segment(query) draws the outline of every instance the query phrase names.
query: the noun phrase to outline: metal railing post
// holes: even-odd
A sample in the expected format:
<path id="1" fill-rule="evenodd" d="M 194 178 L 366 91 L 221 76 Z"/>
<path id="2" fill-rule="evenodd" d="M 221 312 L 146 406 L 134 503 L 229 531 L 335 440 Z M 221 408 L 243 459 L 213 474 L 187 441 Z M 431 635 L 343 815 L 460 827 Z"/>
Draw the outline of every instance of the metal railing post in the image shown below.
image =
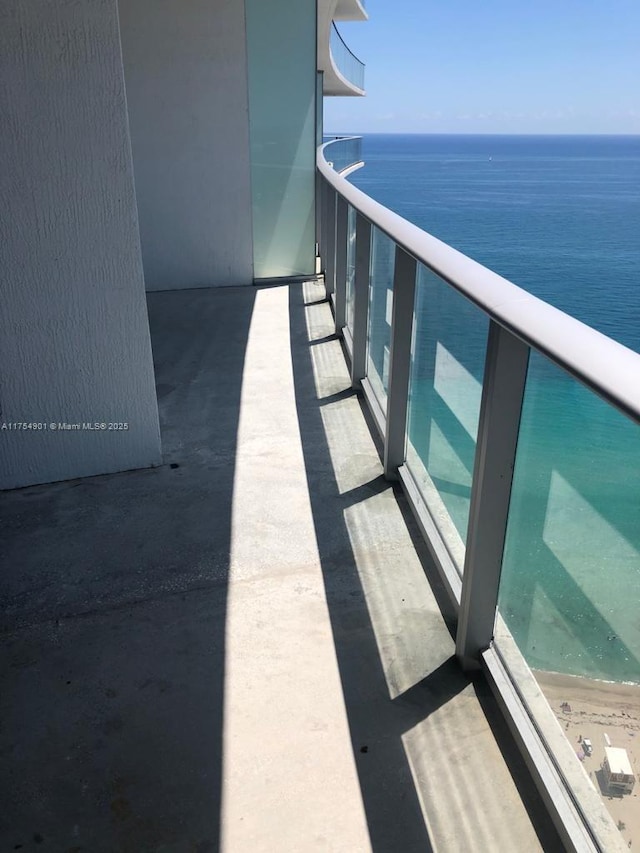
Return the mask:
<path id="1" fill-rule="evenodd" d="M 323 187 L 325 182 L 319 170 L 316 167 L 315 196 L 315 232 L 316 236 L 317 256 L 321 256 L 322 236 L 323 202 Z M 323 95 L 324 75 L 324 71 L 316 71 L 316 78 L 315 105 L 315 127 L 316 149 L 322 144 L 323 136 Z"/>
<path id="2" fill-rule="evenodd" d="M 335 326 L 336 334 L 341 336 L 346 322 L 346 291 L 348 210 L 348 203 L 338 194 L 336 202 L 336 251 L 335 274 L 335 285 L 334 289 L 335 297 Z"/>
<path id="3" fill-rule="evenodd" d="M 327 182 L 326 189 L 326 198 L 325 227 L 322 232 L 326 234 L 324 238 L 325 244 L 324 270 L 325 280 L 325 286 L 327 297 L 333 296 L 335 288 L 336 222 L 336 192 Z"/>
<path id="4" fill-rule="evenodd" d="M 329 186 L 324 176 L 321 181 L 321 200 L 320 198 L 321 207 L 320 249 L 321 269 L 323 272 L 326 266 L 327 246 L 327 220 L 328 198 Z"/>
<path id="5" fill-rule="evenodd" d="M 351 373 L 352 388 L 357 389 L 361 388 L 361 381 L 366 375 L 367 339 L 368 325 L 369 295 L 371 240 L 371 223 L 358 212 L 356 218 L 354 297 Z"/>
<path id="6" fill-rule="evenodd" d="M 416 269 L 416 260 L 396 245 L 395 258 L 389 367 L 386 426 L 384 445 L 384 474 L 387 479 L 397 479 L 397 469 L 405 462 L 405 439 L 411 357 L 411 344 L 415 291 Z"/>
<path id="7" fill-rule="evenodd" d="M 513 473 L 530 349 L 526 344 L 495 322 L 490 321 L 474 468 L 460 611 L 456 639 L 456 654 L 464 669 L 479 668 L 481 653 L 489 647 L 493 637 L 501 567 L 506 534 Z"/>
<path id="8" fill-rule="evenodd" d="M 315 183 L 316 188 L 315 195 L 316 202 L 315 206 L 316 228 L 316 246 L 317 256 L 322 257 L 322 243 L 323 245 L 322 229 L 324 214 L 324 191 L 325 182 L 318 170 L 316 170 Z"/>

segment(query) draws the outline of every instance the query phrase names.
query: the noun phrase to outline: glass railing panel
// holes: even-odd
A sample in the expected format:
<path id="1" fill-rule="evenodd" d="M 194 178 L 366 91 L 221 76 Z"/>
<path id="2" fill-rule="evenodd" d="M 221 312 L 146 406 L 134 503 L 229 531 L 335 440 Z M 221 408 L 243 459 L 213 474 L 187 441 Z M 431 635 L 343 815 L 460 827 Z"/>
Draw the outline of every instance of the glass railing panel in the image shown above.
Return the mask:
<path id="1" fill-rule="evenodd" d="M 488 319 L 484 313 L 439 277 L 422 265 L 418 265 L 416 288 L 407 428 L 407 466 L 418 484 L 454 560 L 462 573 L 466 539 L 488 330 Z"/>
<path id="2" fill-rule="evenodd" d="M 362 159 L 362 137 L 338 137 L 333 141 L 328 137 L 323 141 L 332 143 L 325 148 L 325 158 L 329 164 L 335 171 L 340 172 L 357 163 L 361 163 Z"/>
<path id="3" fill-rule="evenodd" d="M 334 64 L 342 76 L 350 83 L 359 89 L 364 91 L 364 77 L 365 65 L 351 51 L 345 43 L 335 25 L 336 24 L 332 24 L 330 36 L 330 51 Z"/>
<path id="4" fill-rule="evenodd" d="M 367 346 L 367 375 L 377 399 L 384 411 L 386 411 L 388 384 L 393 294 L 393 283 L 395 259 L 395 243 L 377 228 L 373 226 L 371 238 L 370 280 L 369 287 L 369 318 Z"/>
<path id="5" fill-rule="evenodd" d="M 356 215 L 356 209 L 349 205 L 347 217 L 347 241 L 346 264 L 346 324 L 350 331 L 353 332 L 353 318 L 355 293 L 354 286 L 355 279 Z"/>
<path id="6" fill-rule="evenodd" d="M 523 406 L 499 595 L 499 611 L 510 633 L 533 671 L 584 767 L 615 819 L 628 824 L 630 798 L 620 798 L 602 766 L 606 746 L 626 750 L 636 773 L 640 770 L 640 495 L 640 428 L 539 354 L 532 354 Z"/>

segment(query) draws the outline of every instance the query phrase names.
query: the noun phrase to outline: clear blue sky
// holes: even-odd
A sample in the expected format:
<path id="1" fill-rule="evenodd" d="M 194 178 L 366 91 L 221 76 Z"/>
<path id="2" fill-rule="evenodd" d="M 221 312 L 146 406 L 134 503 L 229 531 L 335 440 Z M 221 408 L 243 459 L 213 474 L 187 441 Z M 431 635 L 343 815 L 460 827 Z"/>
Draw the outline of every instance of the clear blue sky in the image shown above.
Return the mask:
<path id="1" fill-rule="evenodd" d="M 366 63 L 366 98 L 325 98 L 325 133 L 374 132 L 477 133 L 640 133 L 640 0 L 432 0 L 367 0 L 368 22 L 337 24 L 348 46 Z"/>

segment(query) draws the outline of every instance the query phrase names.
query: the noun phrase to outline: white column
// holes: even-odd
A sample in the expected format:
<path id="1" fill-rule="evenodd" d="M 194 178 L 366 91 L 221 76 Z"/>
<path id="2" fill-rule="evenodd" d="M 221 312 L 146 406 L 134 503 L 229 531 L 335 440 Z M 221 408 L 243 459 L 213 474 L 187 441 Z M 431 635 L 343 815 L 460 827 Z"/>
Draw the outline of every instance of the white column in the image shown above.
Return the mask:
<path id="1" fill-rule="evenodd" d="M 247 59 L 243 0 L 120 0 L 120 25 L 146 286 L 148 291 L 232 285 L 250 285 L 253 279 L 252 218 L 250 176 Z"/>
<path id="2" fill-rule="evenodd" d="M 0 121 L 2 196 L 6 211 L 0 219 L 0 267 L 2 274 L 0 305 L 0 424 L 0 489 L 159 464 L 160 440 L 152 358 L 144 290 L 119 37 L 116 0 L 83 0 L 71 3 L 42 0 L 4 0 L 0 14 L 0 58 L 5 112 Z M 105 429 L 83 429 L 83 425 L 105 424 Z M 42 425 L 27 430 L 18 424 Z"/>

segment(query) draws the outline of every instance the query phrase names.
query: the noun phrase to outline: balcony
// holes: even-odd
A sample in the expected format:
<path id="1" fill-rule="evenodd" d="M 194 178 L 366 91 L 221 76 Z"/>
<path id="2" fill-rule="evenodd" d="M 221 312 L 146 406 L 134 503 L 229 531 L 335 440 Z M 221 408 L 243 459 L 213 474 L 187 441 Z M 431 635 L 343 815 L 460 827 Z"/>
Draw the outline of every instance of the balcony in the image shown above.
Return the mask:
<path id="1" fill-rule="evenodd" d="M 364 65 L 350 50 L 337 29 L 334 20 L 367 20 L 367 15 L 359 0 L 344 0 L 336 5 L 331 2 L 318 3 L 317 46 L 317 69 L 323 73 L 323 95 L 328 96 L 361 96 L 365 95 L 364 82 Z"/>
<path id="2" fill-rule="evenodd" d="M 624 591 L 637 587 L 638 532 L 626 522 L 629 502 L 637 520 L 639 500 L 623 488 L 630 460 L 639 458 L 640 356 L 529 294 L 407 222 L 358 190 L 327 164 L 342 141 L 325 143 L 318 156 L 323 204 L 320 239 L 327 289 L 348 357 L 353 387 L 360 390 L 380 437 L 385 477 L 398 479 L 436 566 L 455 615 L 456 656 L 466 671 L 482 670 L 503 710 L 567 850 L 627 850 L 621 834 L 630 807 L 605 807 L 610 799 L 597 772 L 587 776 L 566 733 L 572 723 L 570 702 L 558 699 L 558 690 L 573 691 L 584 702 L 583 688 L 597 690 L 597 682 L 578 683 L 531 670 L 525 657 L 541 660 L 535 645 L 550 637 L 571 644 L 566 656 L 587 655 L 593 678 L 606 679 L 603 640 L 619 680 L 638 683 L 640 642 L 625 620 Z M 640 703 L 638 687 L 600 685 L 602 706 L 636 721 Z M 569 600 L 580 601 L 585 621 L 572 619 Z M 543 617 L 541 595 L 553 609 L 554 618 Z M 580 429 L 570 428 L 577 409 Z"/>
<path id="3" fill-rule="evenodd" d="M 333 169 L 344 177 L 348 176 L 352 172 L 364 165 L 362 158 L 362 141 L 361 137 L 336 137 L 332 139 L 325 138 L 325 141 L 331 141 L 332 144 L 328 150 L 328 164 Z"/>
<path id="4" fill-rule="evenodd" d="M 342 86 L 348 86 L 352 90 L 350 94 L 364 95 L 364 75 L 365 65 L 352 52 L 346 44 L 334 23 L 331 28 L 330 39 L 330 55 L 334 73 Z M 330 80 L 330 74 L 325 81 L 324 91 L 325 95 L 337 95 L 346 93 L 340 91 L 341 87 Z"/>
<path id="5" fill-rule="evenodd" d="M 365 0 L 338 0 L 335 8 L 333 12 L 333 19 L 340 21 L 363 21 L 368 20 L 368 15 L 366 9 L 366 4 Z"/>
<path id="6" fill-rule="evenodd" d="M 25 848 L 37 838 L 51 850 L 130 851 L 293 851 L 553 850 L 559 844 L 485 683 L 463 673 L 454 660 L 453 612 L 400 489 L 384 478 L 379 446 L 350 378 L 321 280 L 301 285 L 162 292 L 147 294 L 165 455 L 159 468 L 26 488 L 1 495 L 4 530 L 0 764 L 4 790 L 0 834 L 3 849 Z"/>

